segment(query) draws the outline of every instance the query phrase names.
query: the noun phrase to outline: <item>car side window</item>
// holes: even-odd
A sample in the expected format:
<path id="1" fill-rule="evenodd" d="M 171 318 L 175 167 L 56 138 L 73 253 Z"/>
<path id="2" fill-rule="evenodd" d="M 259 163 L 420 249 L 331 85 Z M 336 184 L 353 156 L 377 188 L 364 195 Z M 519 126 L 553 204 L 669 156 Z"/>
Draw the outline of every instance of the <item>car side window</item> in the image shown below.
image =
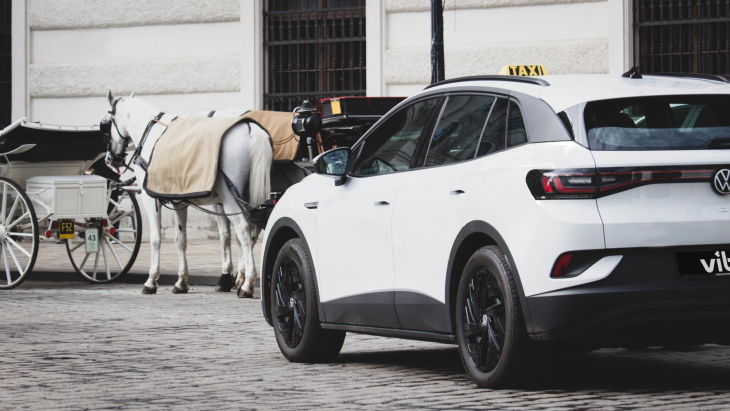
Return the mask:
<path id="1" fill-rule="evenodd" d="M 358 176 L 366 176 L 391 173 L 408 169 L 412 161 L 419 138 L 428 122 L 429 115 L 438 102 L 438 97 L 421 101 L 401 109 L 378 126 L 366 139 L 354 166 L 352 174 Z"/>
<path id="2" fill-rule="evenodd" d="M 482 136 L 477 155 L 479 157 L 496 152 L 505 148 L 505 142 L 507 122 L 508 100 L 499 97 L 494 104 Z"/>
<path id="3" fill-rule="evenodd" d="M 519 106 L 514 102 L 510 100 L 509 107 L 509 117 L 507 135 L 508 147 L 511 147 L 526 143 L 528 141 L 527 138 L 524 121 Z"/>
<path id="4" fill-rule="evenodd" d="M 433 166 L 454 163 L 474 158 L 482 131 L 488 115 L 496 98 L 492 96 L 466 96 L 450 96 L 438 122 L 431 140 L 426 160 L 425 166 Z"/>

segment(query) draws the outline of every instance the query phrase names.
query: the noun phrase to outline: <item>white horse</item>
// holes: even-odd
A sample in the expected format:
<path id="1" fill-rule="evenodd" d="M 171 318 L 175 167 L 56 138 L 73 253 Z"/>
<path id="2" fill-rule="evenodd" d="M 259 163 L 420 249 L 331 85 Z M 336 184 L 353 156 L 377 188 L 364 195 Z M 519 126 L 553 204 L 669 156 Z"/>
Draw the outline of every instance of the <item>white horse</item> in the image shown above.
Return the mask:
<path id="1" fill-rule="evenodd" d="M 260 231 L 259 227 L 247 220 L 233 194 L 229 190 L 221 171 L 230 179 L 239 196 L 243 196 L 243 191 L 248 184 L 248 203 L 258 205 L 268 198 L 270 190 L 270 171 L 273 159 L 273 153 L 268 134 L 254 123 L 240 123 L 227 131 L 223 137 L 219 157 L 219 170 L 211 197 L 188 200 L 197 206 L 214 205 L 217 212 L 226 213 L 227 217 L 218 216 L 219 230 L 224 248 L 224 258 L 223 265 L 224 275 L 232 271 L 232 262 L 230 256 L 230 221 L 234 225 L 241 251 L 235 283 L 240 297 L 252 297 L 257 273 L 254 264 L 253 247 Z M 132 95 L 126 98 L 114 98 L 110 90 L 107 96 L 112 109 L 102 122 L 107 122 L 110 138 L 108 162 L 117 169 L 129 163 L 125 161 L 125 153 L 130 142 L 138 147 L 148 127 L 160 111 Z M 153 294 L 157 291 L 160 268 L 161 204 L 143 191 L 141 196 L 149 218 L 151 250 L 151 264 L 148 280 L 144 283 L 143 294 Z M 185 254 L 187 246 L 186 235 L 187 204 L 174 204 L 178 229 L 176 239 L 179 258 L 178 281 L 174 284 L 173 293 L 184 293 L 188 291 L 188 267 Z M 133 167 L 139 184 L 144 181 L 146 173 L 142 167 Z"/>
<path id="2" fill-rule="evenodd" d="M 235 286 L 241 292 L 240 283 L 237 283 L 235 278 L 231 275 L 233 267 L 231 245 L 231 232 L 229 219 L 223 215 L 225 212 L 221 204 L 216 204 L 212 207 L 217 215 L 215 217 L 217 222 L 222 251 L 222 273 L 216 291 L 224 292 L 228 292 Z M 221 110 L 208 110 L 198 111 L 181 115 L 180 117 L 191 118 L 222 118 L 239 117 L 247 111 L 235 108 Z M 238 269 L 239 273 L 244 273 L 244 267 L 242 264 L 242 258 L 239 258 L 239 265 Z M 258 238 L 258 232 L 254 232 L 251 243 L 255 244 Z M 241 256 L 244 251 L 240 248 Z M 243 278 L 242 274 L 239 274 L 239 278 Z"/>

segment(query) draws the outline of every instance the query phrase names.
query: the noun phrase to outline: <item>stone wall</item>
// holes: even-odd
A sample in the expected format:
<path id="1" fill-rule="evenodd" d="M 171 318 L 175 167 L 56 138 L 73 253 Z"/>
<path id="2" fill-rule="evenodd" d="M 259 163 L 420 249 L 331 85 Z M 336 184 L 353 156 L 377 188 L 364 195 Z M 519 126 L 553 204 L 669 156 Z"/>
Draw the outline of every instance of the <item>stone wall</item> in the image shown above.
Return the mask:
<path id="1" fill-rule="evenodd" d="M 447 78 L 485 74 L 496 74 L 502 66 L 510 64 L 544 64 L 550 74 L 617 72 L 624 67 L 626 32 L 625 25 L 627 1 L 621 0 L 446 0 L 444 16 L 445 71 Z M 369 90 L 377 90 L 386 95 L 411 95 L 429 83 L 431 74 L 430 57 L 431 26 L 430 0 L 386 0 L 381 6 L 382 24 L 369 32 L 369 42 L 373 31 L 380 29 L 382 56 L 380 76 L 371 76 L 378 84 L 368 84 Z M 378 14 L 368 9 L 368 18 Z"/>
<path id="2" fill-rule="evenodd" d="M 250 56 L 244 57 L 245 29 L 241 24 L 241 9 L 251 2 L 238 0 L 128 0 L 124 1 L 72 0 L 27 0 L 26 115 L 30 120 L 53 124 L 85 125 L 98 123 L 109 108 L 105 96 L 109 88 L 117 95 L 136 94 L 163 111 L 182 112 L 250 106 L 251 98 L 242 94 L 242 67 Z M 218 234 L 215 219 L 191 209 L 188 223 L 189 239 L 216 238 Z M 163 209 L 163 238 L 175 238 L 174 213 Z M 145 238 L 149 232 L 145 216 Z"/>

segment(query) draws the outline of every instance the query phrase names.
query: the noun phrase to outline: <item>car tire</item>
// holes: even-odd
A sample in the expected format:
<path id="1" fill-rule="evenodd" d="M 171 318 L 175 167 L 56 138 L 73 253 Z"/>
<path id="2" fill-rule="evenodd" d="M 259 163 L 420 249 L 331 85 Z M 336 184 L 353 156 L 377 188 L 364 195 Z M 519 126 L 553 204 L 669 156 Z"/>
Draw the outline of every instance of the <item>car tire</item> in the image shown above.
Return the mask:
<path id="1" fill-rule="evenodd" d="M 477 386 L 485 388 L 495 388 L 516 385 L 526 380 L 532 348 L 527 334 L 517 290 L 510 268 L 501 249 L 496 246 L 486 246 L 476 251 L 469 259 L 460 280 L 456 303 L 456 316 L 457 339 L 461 358 L 468 375 Z"/>
<path id="2" fill-rule="evenodd" d="M 310 363 L 326 362 L 334 360 L 340 352 L 346 335 L 344 331 L 323 329 L 320 325 L 319 316 L 318 298 L 315 280 L 315 272 L 311 256 L 304 242 L 298 238 L 287 241 L 279 252 L 276 259 L 271 277 L 271 292 L 270 296 L 273 327 L 278 345 L 283 355 L 290 361 Z"/>

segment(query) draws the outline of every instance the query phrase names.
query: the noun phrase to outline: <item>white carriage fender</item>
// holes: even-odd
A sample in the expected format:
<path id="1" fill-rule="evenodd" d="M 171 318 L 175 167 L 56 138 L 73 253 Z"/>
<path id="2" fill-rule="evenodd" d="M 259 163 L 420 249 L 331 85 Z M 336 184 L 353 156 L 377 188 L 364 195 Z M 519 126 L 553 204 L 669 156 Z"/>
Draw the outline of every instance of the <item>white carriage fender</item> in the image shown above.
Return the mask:
<path id="1" fill-rule="evenodd" d="M 39 194 L 40 194 L 48 190 L 48 188 L 42 188 L 36 191 L 26 191 L 26 193 L 31 202 L 39 205 L 45 209 L 47 214 L 41 218 L 37 218 L 39 222 L 44 220 L 48 218 L 54 214 L 54 210 L 46 203 L 40 199 Z"/>

